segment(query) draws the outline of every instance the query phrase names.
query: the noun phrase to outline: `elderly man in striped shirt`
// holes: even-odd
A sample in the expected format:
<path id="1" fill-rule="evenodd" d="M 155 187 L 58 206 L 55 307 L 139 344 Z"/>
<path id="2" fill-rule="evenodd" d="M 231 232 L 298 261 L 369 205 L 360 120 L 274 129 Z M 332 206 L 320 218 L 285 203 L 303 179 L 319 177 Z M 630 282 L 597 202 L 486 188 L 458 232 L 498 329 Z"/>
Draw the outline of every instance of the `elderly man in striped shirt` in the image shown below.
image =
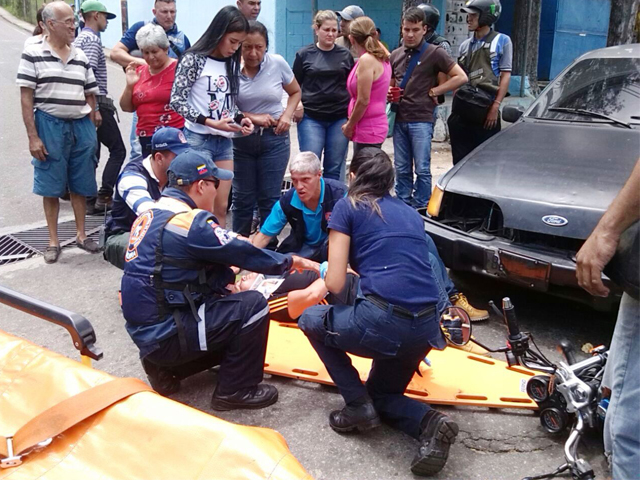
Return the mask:
<path id="1" fill-rule="evenodd" d="M 46 5 L 43 11 L 43 21 L 48 29 L 42 43 L 27 46 L 23 52 L 17 75 L 17 83 L 20 87 L 22 114 L 29 140 L 29 147 L 34 167 L 34 193 L 43 197 L 44 210 L 49 232 L 49 246 L 45 252 L 44 258 L 46 263 L 56 263 L 60 253 L 60 246 L 57 233 L 59 199 L 68 187 L 75 217 L 77 233 L 76 246 L 93 254 L 99 251 L 97 243 L 87 237 L 85 230 L 86 197 L 96 195 L 95 169 L 97 140 L 93 116 L 96 104 L 95 96 L 99 91 L 93 72 L 84 53 L 72 45 L 75 29 L 73 10 L 64 2 L 56 1 Z"/>

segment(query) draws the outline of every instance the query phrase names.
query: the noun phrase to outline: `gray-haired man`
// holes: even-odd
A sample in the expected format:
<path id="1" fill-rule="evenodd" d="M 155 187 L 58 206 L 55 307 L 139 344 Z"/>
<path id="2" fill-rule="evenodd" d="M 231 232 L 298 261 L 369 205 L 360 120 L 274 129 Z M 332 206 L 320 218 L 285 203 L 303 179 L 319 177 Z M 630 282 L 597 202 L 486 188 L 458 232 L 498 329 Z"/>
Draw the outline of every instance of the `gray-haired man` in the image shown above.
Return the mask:
<path id="1" fill-rule="evenodd" d="M 327 243 L 328 239 L 327 226 L 332 211 L 337 201 L 345 196 L 347 188 L 341 181 L 323 178 L 320 161 L 313 152 L 301 152 L 291 162 L 290 171 L 293 188 L 286 192 L 274 206 L 269 216 L 252 242 L 256 247 L 265 248 L 289 223 L 291 227 L 291 234 L 279 244 L 276 250 L 282 253 L 291 253 L 320 262 L 327 260 Z"/>

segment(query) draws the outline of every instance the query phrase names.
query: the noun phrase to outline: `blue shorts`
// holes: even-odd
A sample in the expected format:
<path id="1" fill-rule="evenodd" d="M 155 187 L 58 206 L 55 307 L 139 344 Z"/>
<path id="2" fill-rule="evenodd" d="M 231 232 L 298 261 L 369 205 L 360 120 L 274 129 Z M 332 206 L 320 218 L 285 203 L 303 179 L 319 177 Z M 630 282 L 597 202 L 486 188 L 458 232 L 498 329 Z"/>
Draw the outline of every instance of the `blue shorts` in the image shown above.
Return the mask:
<path id="1" fill-rule="evenodd" d="M 214 162 L 226 160 L 233 160 L 233 142 L 231 138 L 218 135 L 196 133 L 185 128 L 184 133 L 189 145 L 192 149 L 203 153 L 209 157 Z"/>
<path id="2" fill-rule="evenodd" d="M 41 162 L 33 157 L 32 162 L 34 169 L 34 182 L 33 193 L 45 197 L 61 197 L 67 189 L 72 193 L 84 196 L 97 196 L 97 186 L 95 178 L 95 171 L 97 164 L 96 150 L 97 142 L 96 128 L 87 114 L 84 118 L 73 120 L 61 119 L 36 109 L 35 116 L 35 123 L 38 134 L 48 152 L 46 160 Z"/>

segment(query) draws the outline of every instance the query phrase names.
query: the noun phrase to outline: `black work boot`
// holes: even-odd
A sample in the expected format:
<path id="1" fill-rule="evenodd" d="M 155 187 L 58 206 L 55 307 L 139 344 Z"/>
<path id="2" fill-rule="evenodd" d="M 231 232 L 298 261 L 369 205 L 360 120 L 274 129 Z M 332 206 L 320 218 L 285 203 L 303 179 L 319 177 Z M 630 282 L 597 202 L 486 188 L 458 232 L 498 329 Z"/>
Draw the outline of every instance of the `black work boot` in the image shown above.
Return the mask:
<path id="1" fill-rule="evenodd" d="M 342 433 L 357 431 L 361 432 L 372 429 L 381 425 L 381 420 L 377 413 L 371 400 L 369 399 L 362 402 L 354 402 L 346 405 L 342 410 L 337 410 L 330 413 L 329 420 L 331 428 L 337 432 Z"/>
<path id="2" fill-rule="evenodd" d="M 143 358 L 142 363 L 144 369 L 147 375 L 150 385 L 155 391 L 161 395 L 166 396 L 173 394 L 179 391 L 180 387 L 180 381 L 171 370 L 153 363 L 148 360 Z"/>
<path id="3" fill-rule="evenodd" d="M 220 394 L 217 387 L 213 394 L 211 405 L 212 409 L 219 411 L 225 411 L 239 409 L 260 409 L 274 404 L 278 398 L 278 392 L 275 386 L 262 383 L 255 386 L 241 389 L 234 393 L 228 395 Z"/>
<path id="4" fill-rule="evenodd" d="M 422 421 L 422 431 L 420 435 L 420 439 L 421 445 L 417 454 L 414 458 L 411 465 L 411 470 L 415 475 L 424 476 L 432 476 L 439 472 L 446 464 L 448 457 L 450 445 L 454 443 L 459 430 L 458 425 L 447 416 L 434 410 L 430 410 L 425 416 Z"/>

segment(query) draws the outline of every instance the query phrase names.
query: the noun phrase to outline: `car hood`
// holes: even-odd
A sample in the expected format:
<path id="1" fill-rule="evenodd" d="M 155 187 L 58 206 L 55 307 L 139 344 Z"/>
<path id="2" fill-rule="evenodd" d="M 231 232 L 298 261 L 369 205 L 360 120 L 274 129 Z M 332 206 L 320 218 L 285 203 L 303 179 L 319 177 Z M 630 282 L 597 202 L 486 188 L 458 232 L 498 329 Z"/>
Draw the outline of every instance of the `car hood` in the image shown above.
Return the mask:
<path id="1" fill-rule="evenodd" d="M 439 183 L 446 191 L 493 200 L 502 210 L 505 227 L 572 238 L 585 239 L 593 229 L 608 206 L 627 180 L 640 153 L 640 131 L 605 125 L 548 122 L 523 119 L 484 143 L 446 174 Z M 565 226 L 550 226 L 541 219 L 551 215 L 563 217 L 568 221 Z"/>

